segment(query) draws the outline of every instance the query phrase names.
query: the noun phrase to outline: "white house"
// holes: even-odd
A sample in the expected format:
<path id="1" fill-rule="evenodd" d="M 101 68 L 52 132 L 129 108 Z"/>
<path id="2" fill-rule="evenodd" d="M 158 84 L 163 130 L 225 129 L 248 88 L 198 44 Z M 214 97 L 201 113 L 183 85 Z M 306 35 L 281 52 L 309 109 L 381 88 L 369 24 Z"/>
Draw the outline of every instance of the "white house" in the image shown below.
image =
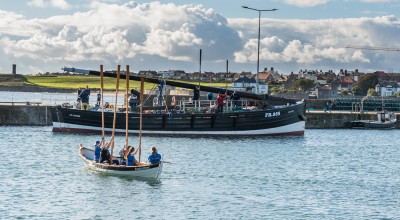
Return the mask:
<path id="1" fill-rule="evenodd" d="M 232 90 L 240 91 L 244 91 L 245 92 L 249 90 L 251 90 L 251 92 L 256 93 L 257 88 L 257 84 L 255 79 L 252 79 L 245 77 L 241 78 L 240 78 L 232 82 Z M 264 83 L 259 83 L 258 90 L 259 88 L 259 94 L 268 94 L 268 85 Z"/>
<path id="2" fill-rule="evenodd" d="M 384 82 L 376 85 L 375 90 L 380 96 L 392 96 L 396 94 L 396 93 L 400 91 L 400 85 L 396 82 Z"/>

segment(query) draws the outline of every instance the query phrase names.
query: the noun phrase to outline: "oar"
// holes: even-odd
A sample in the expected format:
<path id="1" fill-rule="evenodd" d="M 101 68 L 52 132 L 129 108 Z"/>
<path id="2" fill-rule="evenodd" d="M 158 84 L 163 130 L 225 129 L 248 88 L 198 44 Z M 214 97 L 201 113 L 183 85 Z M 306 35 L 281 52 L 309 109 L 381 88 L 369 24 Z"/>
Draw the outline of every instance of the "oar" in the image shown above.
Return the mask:
<path id="1" fill-rule="evenodd" d="M 128 145 L 128 135 L 129 127 L 128 129 L 129 121 L 129 105 L 128 100 L 129 82 L 129 65 L 127 65 L 126 68 L 126 93 L 125 100 L 126 112 L 125 117 L 126 115 L 126 122 L 125 120 L 126 125 L 126 129 L 125 146 L 125 150 L 127 149 Z M 125 155 L 124 156 L 125 158 Z"/>
<path id="2" fill-rule="evenodd" d="M 140 86 L 141 86 L 140 91 L 140 117 L 139 134 L 139 145 L 138 149 L 139 155 L 139 165 L 141 162 L 141 153 L 142 135 L 142 125 L 143 115 L 142 117 L 143 112 L 143 108 L 144 86 L 144 79 L 145 78 L 141 77 Z"/>
<path id="3" fill-rule="evenodd" d="M 102 136 L 103 138 L 105 134 L 104 127 L 104 95 L 103 93 L 104 89 L 104 85 L 103 76 L 104 78 L 103 71 L 103 65 L 100 65 L 100 71 L 101 87 L 101 100 L 102 116 Z"/>
<path id="4" fill-rule="evenodd" d="M 120 77 L 120 65 L 118 65 L 117 72 L 116 92 L 115 101 L 114 110 L 113 123 L 112 134 L 111 151 L 110 160 L 113 160 L 112 159 L 113 155 L 114 143 L 115 143 L 114 140 L 115 131 L 116 123 L 116 119 L 117 103 L 118 93 Z M 111 162 L 113 161 L 110 161 L 110 165 L 113 163 Z"/>

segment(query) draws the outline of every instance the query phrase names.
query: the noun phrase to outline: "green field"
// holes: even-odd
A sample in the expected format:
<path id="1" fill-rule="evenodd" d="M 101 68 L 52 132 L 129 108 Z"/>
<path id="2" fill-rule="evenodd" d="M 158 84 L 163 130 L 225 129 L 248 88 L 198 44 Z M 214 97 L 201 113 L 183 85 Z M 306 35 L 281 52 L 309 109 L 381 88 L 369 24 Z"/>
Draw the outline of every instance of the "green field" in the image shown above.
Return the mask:
<path id="1" fill-rule="evenodd" d="M 97 76 L 83 76 L 79 75 L 71 76 L 38 76 L 26 75 L 26 84 L 35 85 L 45 87 L 53 88 L 72 89 L 76 89 L 80 87 L 84 87 L 88 86 L 90 88 L 100 88 L 100 78 Z M 116 78 L 104 78 L 104 88 L 108 90 L 112 90 L 116 88 Z M 200 83 L 204 86 L 219 87 L 225 87 L 227 83 Z M 140 82 L 136 81 L 130 80 L 129 85 L 130 88 L 134 88 L 138 89 L 140 86 Z M 125 79 L 121 79 L 119 88 L 123 91 L 126 87 L 126 83 Z M 145 83 L 145 89 L 151 89 L 156 85 L 148 83 Z M 193 82 L 193 84 L 198 84 L 198 82 Z M 230 87 L 229 83 L 227 87 Z"/>

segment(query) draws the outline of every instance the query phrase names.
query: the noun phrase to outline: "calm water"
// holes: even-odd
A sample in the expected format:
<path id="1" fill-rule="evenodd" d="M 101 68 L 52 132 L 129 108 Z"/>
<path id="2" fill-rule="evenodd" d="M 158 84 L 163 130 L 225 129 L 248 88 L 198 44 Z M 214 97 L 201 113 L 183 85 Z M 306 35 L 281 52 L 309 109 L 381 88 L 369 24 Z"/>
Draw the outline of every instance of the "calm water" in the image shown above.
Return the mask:
<path id="1" fill-rule="evenodd" d="M 94 143 L 98 136 L 51 133 L 51 127 L 0 127 L 0 138 L 2 142 L 0 166 L 0 219 L 18 218 L 23 219 L 210 219 L 395 219 L 400 216 L 400 147 L 398 139 L 400 130 L 384 131 L 322 130 L 307 130 L 304 137 L 288 137 L 247 139 L 225 138 L 166 138 L 144 137 L 142 141 L 147 154 L 151 145 L 156 145 L 166 160 L 173 164 L 165 164 L 160 181 L 147 181 L 96 174 L 85 169 L 78 155 L 78 143 L 88 145 Z M 117 145 L 122 146 L 124 137 L 118 135 Z M 138 143 L 137 138 L 131 136 L 130 143 Z"/>
<path id="2" fill-rule="evenodd" d="M 77 102 L 77 92 L 73 93 L 46 93 L 24 92 L 16 92 L 0 91 L 0 102 L 38 102 L 44 105 L 60 105 L 64 103 L 69 103 L 75 105 Z M 104 95 L 104 102 L 108 102 L 113 103 L 115 102 L 115 93 L 110 92 L 106 92 Z M 95 105 L 97 97 L 98 90 L 91 90 L 91 93 L 89 101 L 91 105 Z M 124 101 L 124 92 L 119 92 L 118 100 L 118 105 L 122 105 Z"/>

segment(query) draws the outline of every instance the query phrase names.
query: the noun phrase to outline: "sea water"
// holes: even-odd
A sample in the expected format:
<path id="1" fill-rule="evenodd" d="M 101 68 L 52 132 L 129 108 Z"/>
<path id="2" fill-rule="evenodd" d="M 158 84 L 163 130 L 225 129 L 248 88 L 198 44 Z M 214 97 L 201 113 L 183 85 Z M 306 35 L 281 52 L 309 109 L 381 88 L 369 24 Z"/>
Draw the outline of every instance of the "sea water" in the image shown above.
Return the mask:
<path id="1" fill-rule="evenodd" d="M 76 105 L 78 96 L 77 92 L 73 93 L 56 93 L 34 92 L 16 92 L 0 91 L 0 102 L 19 103 L 23 103 L 27 102 L 34 103 L 39 103 L 43 105 L 60 105 L 64 103 L 68 103 L 72 105 Z M 106 92 L 102 95 L 104 95 L 104 102 L 115 103 L 115 93 L 111 92 Z M 89 100 L 90 105 L 95 105 L 97 101 L 97 95 L 98 91 L 92 90 L 90 95 Z M 118 105 L 124 105 L 124 99 L 125 93 L 120 91 L 117 100 Z"/>
<path id="2" fill-rule="evenodd" d="M 355 130 L 306 130 L 304 137 L 217 138 L 205 138 L 142 137 L 143 151 L 141 160 L 145 160 L 149 153 L 151 146 L 156 146 L 166 162 L 160 180 L 145 180 L 103 175 L 87 170 L 78 155 L 79 144 L 90 147 L 100 136 L 56 133 L 51 133 L 51 127 L 26 127 L 2 126 L 0 130 L 1 149 L 0 170 L 0 219 L 217 219 L 395 219 L 400 217 L 400 147 L 399 142 L 400 130 L 377 131 Z M 116 136 L 116 149 L 124 144 L 125 136 Z M 138 146 L 139 140 L 135 135 L 128 138 L 131 145 Z"/>

